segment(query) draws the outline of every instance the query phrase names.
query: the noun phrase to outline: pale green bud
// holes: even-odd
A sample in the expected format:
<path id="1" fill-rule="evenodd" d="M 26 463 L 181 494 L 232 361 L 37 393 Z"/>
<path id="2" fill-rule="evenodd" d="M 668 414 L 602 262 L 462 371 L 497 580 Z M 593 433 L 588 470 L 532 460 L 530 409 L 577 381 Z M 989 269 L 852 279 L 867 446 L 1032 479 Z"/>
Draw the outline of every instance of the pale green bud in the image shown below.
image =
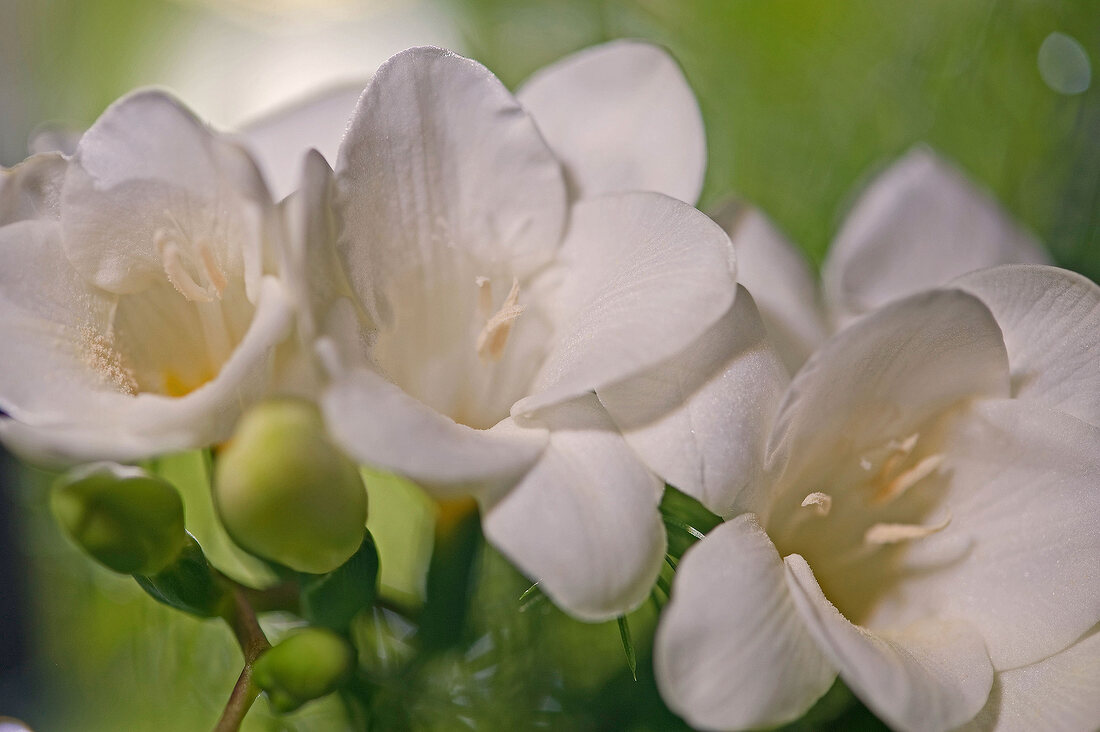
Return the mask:
<path id="1" fill-rule="evenodd" d="M 127 574 L 155 574 L 171 564 L 182 550 L 187 540 L 184 524 L 183 504 L 178 492 L 172 485 L 137 468 L 108 463 L 95 463 L 72 471 L 59 481 L 52 495 L 52 509 L 58 521 L 69 536 L 91 556 L 114 571 Z"/>
<path id="2" fill-rule="evenodd" d="M 366 491 L 357 467 L 328 439 L 318 409 L 305 401 L 282 398 L 259 404 L 242 417 L 232 438 L 219 455 L 215 469 L 213 493 L 224 526 L 235 541 L 249 551 L 298 571 L 321 574 L 337 568 L 352 556 L 363 541 L 367 511 Z"/>
<path id="3" fill-rule="evenodd" d="M 307 628 L 287 638 L 261 655 L 253 666 L 253 681 L 267 693 L 273 706 L 280 712 L 292 711 L 307 702 L 332 692 L 345 680 L 353 668 L 354 652 L 345 640 L 331 631 L 318 628 Z"/>

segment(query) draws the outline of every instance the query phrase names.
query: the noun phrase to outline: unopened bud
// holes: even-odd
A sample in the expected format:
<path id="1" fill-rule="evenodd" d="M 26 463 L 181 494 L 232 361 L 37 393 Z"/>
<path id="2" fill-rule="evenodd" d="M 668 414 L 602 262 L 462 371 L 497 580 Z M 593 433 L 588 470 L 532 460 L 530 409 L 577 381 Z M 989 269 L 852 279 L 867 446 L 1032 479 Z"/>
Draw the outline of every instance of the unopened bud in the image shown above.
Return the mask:
<path id="1" fill-rule="evenodd" d="M 224 526 L 235 541 L 250 552 L 282 564 L 296 571 L 321 574 L 337 568 L 352 556 L 363 541 L 367 511 L 366 491 L 357 468 L 327 437 L 319 412 L 312 404 L 297 400 L 283 399 L 261 403 L 242 417 L 233 438 L 219 455 L 214 476 L 214 498 Z"/>
<path id="2" fill-rule="evenodd" d="M 273 706 L 280 712 L 292 711 L 307 702 L 321 697 L 337 689 L 351 671 L 354 663 L 354 653 L 348 643 L 331 631 L 317 628 L 307 628 L 287 638 L 261 655 L 254 664 L 253 681 L 267 693 Z"/>
<path id="3" fill-rule="evenodd" d="M 114 571 L 127 574 L 155 574 L 173 562 L 187 541 L 182 500 L 172 485 L 137 468 L 108 463 L 96 463 L 72 471 L 59 482 L 52 495 L 52 509 L 60 524 L 72 539 L 94 558 Z"/>

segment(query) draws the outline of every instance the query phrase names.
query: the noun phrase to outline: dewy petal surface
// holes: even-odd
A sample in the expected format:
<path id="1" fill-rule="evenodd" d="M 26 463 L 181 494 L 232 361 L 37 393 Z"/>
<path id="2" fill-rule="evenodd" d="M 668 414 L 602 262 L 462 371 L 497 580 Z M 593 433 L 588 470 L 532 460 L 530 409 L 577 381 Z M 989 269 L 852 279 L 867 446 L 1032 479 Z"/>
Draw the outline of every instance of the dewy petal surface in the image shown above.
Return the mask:
<path id="1" fill-rule="evenodd" d="M 1020 399 L 1033 400 L 1075 416 L 1094 425 L 1100 425 L 1100 287 L 1081 275 L 1053 267 L 1030 265 L 1014 265 L 979 271 L 960 278 L 951 284 L 977 296 L 990 308 L 1004 334 L 1013 379 L 1013 396 Z"/>
<path id="2" fill-rule="evenodd" d="M 1100 663 L 1100 625 L 1088 635 L 1066 650 L 1033 664 L 998 673 L 988 703 L 973 721 L 962 728 L 958 732 L 1030 732 L 1034 730 L 1048 730 L 1052 732 L 1080 732 L 1094 729 L 1100 717 Z"/>
<path id="3" fill-rule="evenodd" d="M 239 138 L 255 159 L 263 174 L 274 199 L 278 201 L 293 192 L 297 187 L 306 151 L 316 149 L 331 166 L 335 164 L 340 146 L 358 101 L 367 84 L 365 80 L 334 87 L 276 110 L 246 124 L 240 129 Z"/>
<path id="4" fill-rule="evenodd" d="M 746 287 L 753 295 L 772 341 L 791 374 L 796 373 L 812 352 L 828 337 L 829 331 L 818 299 L 819 289 L 803 255 L 783 236 L 769 219 L 756 208 L 739 202 L 727 206 L 714 217 L 730 236 L 736 254 L 738 282 Z"/>
<path id="5" fill-rule="evenodd" d="M 580 51 L 536 72 L 516 94 L 533 117 L 552 149 L 564 163 L 574 196 L 581 198 L 607 193 L 644 189 L 659 192 L 695 204 L 702 187 L 706 161 L 706 143 L 702 118 L 693 93 L 678 65 L 662 48 L 638 41 L 620 40 Z"/>
<path id="6" fill-rule="evenodd" d="M 513 406 L 513 415 L 526 413 L 614 383 L 661 362 L 690 345 L 726 313 L 735 296 L 733 255 L 727 235 L 707 217 L 680 201 L 655 193 L 627 193 L 582 200 L 573 207 L 570 228 L 559 258 L 566 278 L 555 298 L 555 340 L 532 388 L 532 395 Z"/>
<path id="7" fill-rule="evenodd" d="M 977 298 L 957 290 L 942 290 L 916 295 L 878 310 L 830 339 L 794 378 L 780 409 L 767 451 L 773 464 L 790 461 L 786 469 L 796 483 L 800 475 L 830 475 L 838 458 L 850 456 L 890 438 L 903 439 L 917 430 L 924 422 L 961 400 L 989 396 L 1009 396 L 1008 361 L 1001 333 L 989 310 Z"/>
<path id="8" fill-rule="evenodd" d="M 894 577 L 889 602 L 867 624 L 897 623 L 929 613 L 965 619 L 983 635 L 996 669 L 1005 669 L 1031 663 L 1064 649 L 1100 619 L 1100 512 L 1100 429 L 1057 411 L 1023 400 L 980 401 L 949 419 L 935 439 L 945 457 L 943 469 L 949 477 L 941 503 L 953 516 L 949 529 L 912 543 Z"/>
<path id="9" fill-rule="evenodd" d="M 407 476 L 441 498 L 490 492 L 519 478 L 538 460 L 546 445 L 547 433 L 542 428 L 519 429 L 506 422 L 488 430 L 479 430 L 457 423 L 420 402 L 368 367 L 355 367 L 332 375 L 332 381 L 322 395 L 321 403 L 329 430 L 345 450 L 359 461 Z"/>
<path id="10" fill-rule="evenodd" d="M 487 539 L 534 581 L 554 602 L 574 616 L 589 621 L 606 620 L 626 613 L 646 599 L 660 570 L 666 548 L 665 530 L 658 509 L 664 484 L 641 464 L 593 395 L 559 405 L 541 415 L 550 429 L 549 443 L 534 467 L 508 492 L 498 499 L 482 500 L 484 530 Z"/>
<path id="11" fill-rule="evenodd" d="M 835 320 L 840 324 L 897 298 L 946 283 L 966 272 L 1007 263 L 1045 263 L 1049 259 L 1039 243 L 1010 219 L 995 200 L 968 180 L 964 175 L 927 148 L 918 146 L 891 166 L 868 186 L 851 210 L 832 245 L 822 269 L 824 293 Z"/>
<path id="12" fill-rule="evenodd" d="M 935 732 L 955 727 L 972 718 L 984 705 L 993 681 L 993 671 L 981 637 L 972 626 L 962 621 L 931 618 L 888 633 L 872 633 L 848 621 L 824 596 L 809 566 L 800 555 L 786 556 L 787 581 L 795 606 L 821 649 L 839 671 L 845 682 L 874 712 L 896 729 Z"/>
<path id="13" fill-rule="evenodd" d="M 440 278 L 452 278 L 455 268 L 470 268 L 474 275 L 494 275 L 502 266 L 521 281 L 548 262 L 559 248 L 566 212 L 566 193 L 560 165 L 519 103 L 489 71 L 475 62 L 437 48 L 417 48 L 400 53 L 381 66 L 360 101 L 340 151 L 337 171 L 344 221 L 342 253 L 355 288 L 380 326 L 394 322 L 390 301 L 395 292 L 417 289 L 428 299 Z"/>
<path id="14" fill-rule="evenodd" d="M 837 674 L 799 615 L 786 584 L 784 564 L 754 515 L 744 514 L 720 526 L 685 554 L 677 570 L 670 604 L 665 608 L 655 641 L 655 673 L 661 693 L 668 705 L 694 726 L 709 729 L 739 729 L 775 726 L 800 717 L 829 687 Z"/>
<path id="15" fill-rule="evenodd" d="M 788 380 L 785 368 L 772 348 L 751 295 L 740 285 L 733 304 L 723 317 L 687 349 L 655 367 L 598 391 L 598 396 L 632 447 L 649 467 L 669 483 L 697 499 L 718 515 L 730 516 L 741 507 L 754 505 L 756 491 L 763 485 L 764 449 L 771 423 Z"/>

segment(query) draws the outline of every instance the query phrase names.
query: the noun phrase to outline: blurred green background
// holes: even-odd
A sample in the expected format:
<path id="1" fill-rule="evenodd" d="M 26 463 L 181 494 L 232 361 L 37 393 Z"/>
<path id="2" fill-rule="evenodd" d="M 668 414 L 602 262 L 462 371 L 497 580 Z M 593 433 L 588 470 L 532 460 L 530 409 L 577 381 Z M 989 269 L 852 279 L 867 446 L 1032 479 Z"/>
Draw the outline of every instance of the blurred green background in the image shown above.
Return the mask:
<path id="1" fill-rule="evenodd" d="M 931 144 L 983 185 L 1048 245 L 1058 263 L 1100 280 L 1100 81 L 1100 3 L 1092 0 L 843 0 L 276 0 L 0 0 L 0 163 L 10 165 L 25 157 L 27 136 L 42 123 L 84 128 L 115 98 L 136 85 L 160 84 L 174 89 L 203 116 L 227 128 L 318 86 L 367 77 L 376 64 L 405 45 L 446 44 L 482 61 L 513 87 L 541 66 L 584 46 L 619 37 L 647 38 L 666 46 L 680 62 L 699 97 L 707 128 L 710 157 L 702 208 L 735 194 L 760 206 L 819 264 L 853 194 L 869 175 L 919 141 Z M 211 726 L 239 670 L 239 655 L 227 630 L 158 607 L 127 581 L 92 566 L 61 539 L 44 509 L 46 477 L 21 474 L 8 459 L 0 499 L 0 713 L 23 717 L 38 730 L 194 730 Z M 613 710 L 649 686 L 626 686 L 615 625 L 585 628 L 566 622 L 547 607 L 518 616 L 512 601 L 524 583 L 494 558 L 484 568 L 485 626 L 498 633 L 491 645 L 521 658 L 489 674 L 466 658 L 421 681 L 458 688 L 481 673 L 540 713 L 510 718 L 475 699 L 477 729 L 505 729 L 523 720 L 552 728 L 568 718 L 568 675 L 590 670 L 582 689 L 611 710 L 593 729 L 618 729 L 637 716 Z M 341 729 L 340 705 L 328 701 L 276 719 L 261 700 L 247 723 L 254 730 Z M 456 716 L 451 698 L 428 728 L 448 729 Z M 673 723 L 656 706 L 646 712 L 654 730 Z M 1057 32 L 1055 47 L 1039 50 Z M 536 687 L 554 691 L 535 699 Z"/>

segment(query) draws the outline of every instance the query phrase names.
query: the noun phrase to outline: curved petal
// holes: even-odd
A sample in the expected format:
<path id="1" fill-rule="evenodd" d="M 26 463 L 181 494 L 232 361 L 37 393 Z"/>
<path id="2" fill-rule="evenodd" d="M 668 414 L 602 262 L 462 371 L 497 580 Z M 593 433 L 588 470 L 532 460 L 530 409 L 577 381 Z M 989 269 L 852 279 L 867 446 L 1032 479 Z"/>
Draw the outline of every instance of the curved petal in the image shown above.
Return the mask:
<path id="1" fill-rule="evenodd" d="M 939 290 L 918 295 L 884 307 L 834 336 L 812 356 L 793 380 L 779 412 L 768 448 L 770 465 L 786 463 L 791 480 L 815 471 L 817 475 L 829 474 L 838 455 L 855 455 L 890 438 L 902 439 L 918 429 L 927 420 L 964 399 L 986 396 L 1008 396 L 1009 386 L 1007 357 L 999 328 L 986 307 L 977 298 L 957 290 Z"/>
<path id="2" fill-rule="evenodd" d="M 821 649 L 839 671 L 843 681 L 880 717 L 896 729 L 938 731 L 953 728 L 972 718 L 986 702 L 993 680 L 993 670 L 980 635 L 966 622 L 935 618 L 916 622 L 897 632 L 875 634 L 849 622 L 824 596 L 809 566 L 799 554 L 785 557 L 787 583 L 798 611 Z"/>
<path id="3" fill-rule="evenodd" d="M 538 584 L 563 610 L 585 621 L 601 621 L 625 614 L 645 600 L 659 573 L 666 548 L 666 536 L 658 508 L 664 485 L 639 462 L 594 397 L 589 396 L 561 405 L 543 415 L 550 430 L 549 444 L 535 465 L 514 488 L 498 499 L 483 499 L 483 529 L 488 540 Z"/>
<path id="4" fill-rule="evenodd" d="M 45 153 L 59 153 L 65 155 L 70 155 L 74 154 L 83 131 L 77 128 L 47 123 L 36 128 L 32 132 L 28 142 L 28 151 L 34 155 Z"/>
<path id="5" fill-rule="evenodd" d="M 979 401 L 947 422 L 935 438 L 944 457 L 943 469 L 950 477 L 942 503 L 953 517 L 949 529 L 911 544 L 895 579 L 894 602 L 867 623 L 898 622 L 929 612 L 965 619 L 981 632 L 997 670 L 1033 663 L 1066 647 L 1100 619 L 1100 490 L 1100 429 L 1065 414 L 1020 400 Z"/>
<path id="6" fill-rule="evenodd" d="M 388 324 L 393 320 L 385 292 L 410 272 L 428 288 L 433 278 L 444 276 L 460 257 L 471 258 L 489 270 L 503 262 L 510 265 L 512 275 L 521 279 L 549 261 L 560 244 L 566 211 L 566 194 L 560 166 L 540 136 L 531 119 L 501 83 L 482 65 L 437 48 L 414 48 L 394 56 L 380 68 L 361 99 L 340 150 L 337 171 L 345 226 L 341 246 L 355 290 L 366 302 L 376 322 Z"/>
<path id="7" fill-rule="evenodd" d="M 575 53 L 535 73 L 516 94 L 528 110 L 551 147 L 564 164 L 574 197 L 583 198 L 605 193 L 645 190 L 656 191 L 694 204 L 702 188 L 706 162 L 706 143 L 702 117 L 691 88 L 676 62 L 662 48 L 638 41 L 618 40 Z"/>
<path id="8" fill-rule="evenodd" d="M 818 303 L 819 295 L 816 279 L 811 272 L 803 255 L 778 231 L 770 220 L 756 208 L 735 202 L 715 215 L 715 219 L 730 236 L 737 258 L 737 280 L 752 293 L 768 331 L 768 335 L 791 374 L 797 372 L 809 356 L 829 336 L 822 309 Z"/>
<path id="9" fill-rule="evenodd" d="M 506 422 L 488 430 L 478 430 L 456 422 L 424 405 L 375 372 L 364 366 L 332 374 L 332 380 L 322 394 L 321 404 L 328 428 L 334 437 L 348 453 L 363 463 L 402 475 L 420 484 L 439 498 L 492 492 L 511 485 L 535 464 L 546 446 L 547 432 L 540 428 L 518 429 Z"/>
<path id="10" fill-rule="evenodd" d="M 654 670 L 665 703 L 694 726 L 709 729 L 743 729 L 775 726 L 800 717 L 831 686 L 837 672 L 818 648 L 794 605 L 786 584 L 784 564 L 755 517 L 748 513 L 721 525 L 686 553 L 678 567 L 670 603 L 666 607 L 655 639 Z"/>
<path id="11" fill-rule="evenodd" d="M 973 721 L 962 728 L 958 732 L 1029 732 L 1040 729 L 1055 732 L 1077 732 L 1094 729 L 1100 717 L 1100 663 L 1100 625 L 1088 635 L 1064 651 L 1034 664 L 998 673 L 988 703 Z"/>
<path id="12" fill-rule="evenodd" d="M 263 395 L 268 389 L 276 345 L 288 335 L 292 317 L 291 303 L 279 282 L 266 276 L 262 282 L 255 314 L 241 342 L 213 380 L 182 397 L 172 398 L 146 392 L 130 397 L 103 389 L 90 393 L 102 395 L 103 402 L 95 412 L 72 405 L 67 414 L 52 415 L 49 419 L 26 424 L 12 420 L 0 423 L 0 435 L 13 450 L 34 461 L 45 463 L 69 463 L 105 459 L 125 462 L 153 455 L 206 446 L 226 439 L 243 408 Z"/>
<path id="13" fill-rule="evenodd" d="M 984 270 L 964 276 L 951 284 L 977 296 L 990 308 L 1004 334 L 1013 381 L 1013 397 L 1038 401 L 1100 427 L 1100 369 L 1096 366 L 1100 347 L 1100 287 L 1081 275 L 1054 267 L 1018 265 Z"/>
<path id="14" fill-rule="evenodd" d="M 56 220 L 59 215 L 60 192 L 69 161 L 63 156 L 55 153 L 42 153 L 32 156 L 10 169 L 0 168 L 0 226 L 28 219 L 45 219 Z"/>
<path id="15" fill-rule="evenodd" d="M 739 286 L 733 304 L 724 316 L 694 344 L 672 358 L 629 379 L 598 390 L 597 395 L 628 441 L 648 466 L 669 483 L 697 499 L 717 514 L 727 516 L 755 503 L 755 493 L 763 489 L 764 443 L 788 380 L 785 368 L 771 347 L 755 305 L 747 290 Z"/>
<path id="16" fill-rule="evenodd" d="M 97 286 L 115 293 L 134 293 L 164 279 L 166 266 L 158 245 L 167 233 L 206 245 L 218 266 L 231 275 L 243 270 L 249 297 L 256 298 L 263 259 L 264 227 L 271 208 L 270 197 L 257 168 L 244 150 L 213 133 L 176 101 L 161 92 L 143 90 L 113 103 L 82 137 L 67 174 L 62 193 L 62 220 L 66 253 L 78 271 Z"/>
<path id="17" fill-rule="evenodd" d="M 514 405 L 512 415 L 528 413 L 592 390 L 602 388 L 664 361 L 693 343 L 730 308 L 735 293 L 732 258 L 728 237 L 705 215 L 679 201 L 656 193 L 628 193 L 583 200 L 573 207 L 570 229 L 560 255 L 566 278 L 554 302 L 559 306 L 555 340 L 534 384 L 532 395 Z"/>
<path id="18" fill-rule="evenodd" d="M 304 156 L 309 149 L 316 149 L 330 165 L 335 163 L 340 146 L 359 98 L 367 84 L 366 80 L 336 86 L 276 110 L 242 126 L 238 137 L 255 159 L 275 200 L 281 200 L 295 190 L 298 184 Z"/>
<path id="19" fill-rule="evenodd" d="M 47 423 L 101 412 L 110 400 L 129 400 L 120 388 L 117 373 L 97 342 L 98 325 L 108 321 L 114 298 L 86 283 L 69 264 L 62 250 L 59 227 L 55 222 L 29 219 L 0 227 L 0 302 L 4 315 L 0 320 L 0 406 L 9 415 L 27 423 Z"/>
<path id="20" fill-rule="evenodd" d="M 963 174 L 927 148 L 917 146 L 873 181 L 850 211 L 827 256 L 821 273 L 826 301 L 838 323 L 867 312 L 894 299 L 942 285 L 967 272 L 1006 263 L 1045 263 L 1050 260 L 1039 243 L 1009 218 L 994 199 L 974 185 Z"/>
<path id="21" fill-rule="evenodd" d="M 300 187 L 278 205 L 286 234 L 286 245 L 281 251 L 283 258 L 279 265 L 279 273 L 295 304 L 297 338 L 285 346 L 281 366 L 283 387 L 307 397 L 315 394 L 323 377 L 312 345 L 318 337 L 328 335 L 338 340 L 348 356 L 366 356 L 365 344 L 370 338 L 372 326 L 358 302 L 339 260 L 336 248 L 338 232 L 333 206 L 335 183 L 331 169 L 320 152 L 311 149 L 304 155 Z"/>

